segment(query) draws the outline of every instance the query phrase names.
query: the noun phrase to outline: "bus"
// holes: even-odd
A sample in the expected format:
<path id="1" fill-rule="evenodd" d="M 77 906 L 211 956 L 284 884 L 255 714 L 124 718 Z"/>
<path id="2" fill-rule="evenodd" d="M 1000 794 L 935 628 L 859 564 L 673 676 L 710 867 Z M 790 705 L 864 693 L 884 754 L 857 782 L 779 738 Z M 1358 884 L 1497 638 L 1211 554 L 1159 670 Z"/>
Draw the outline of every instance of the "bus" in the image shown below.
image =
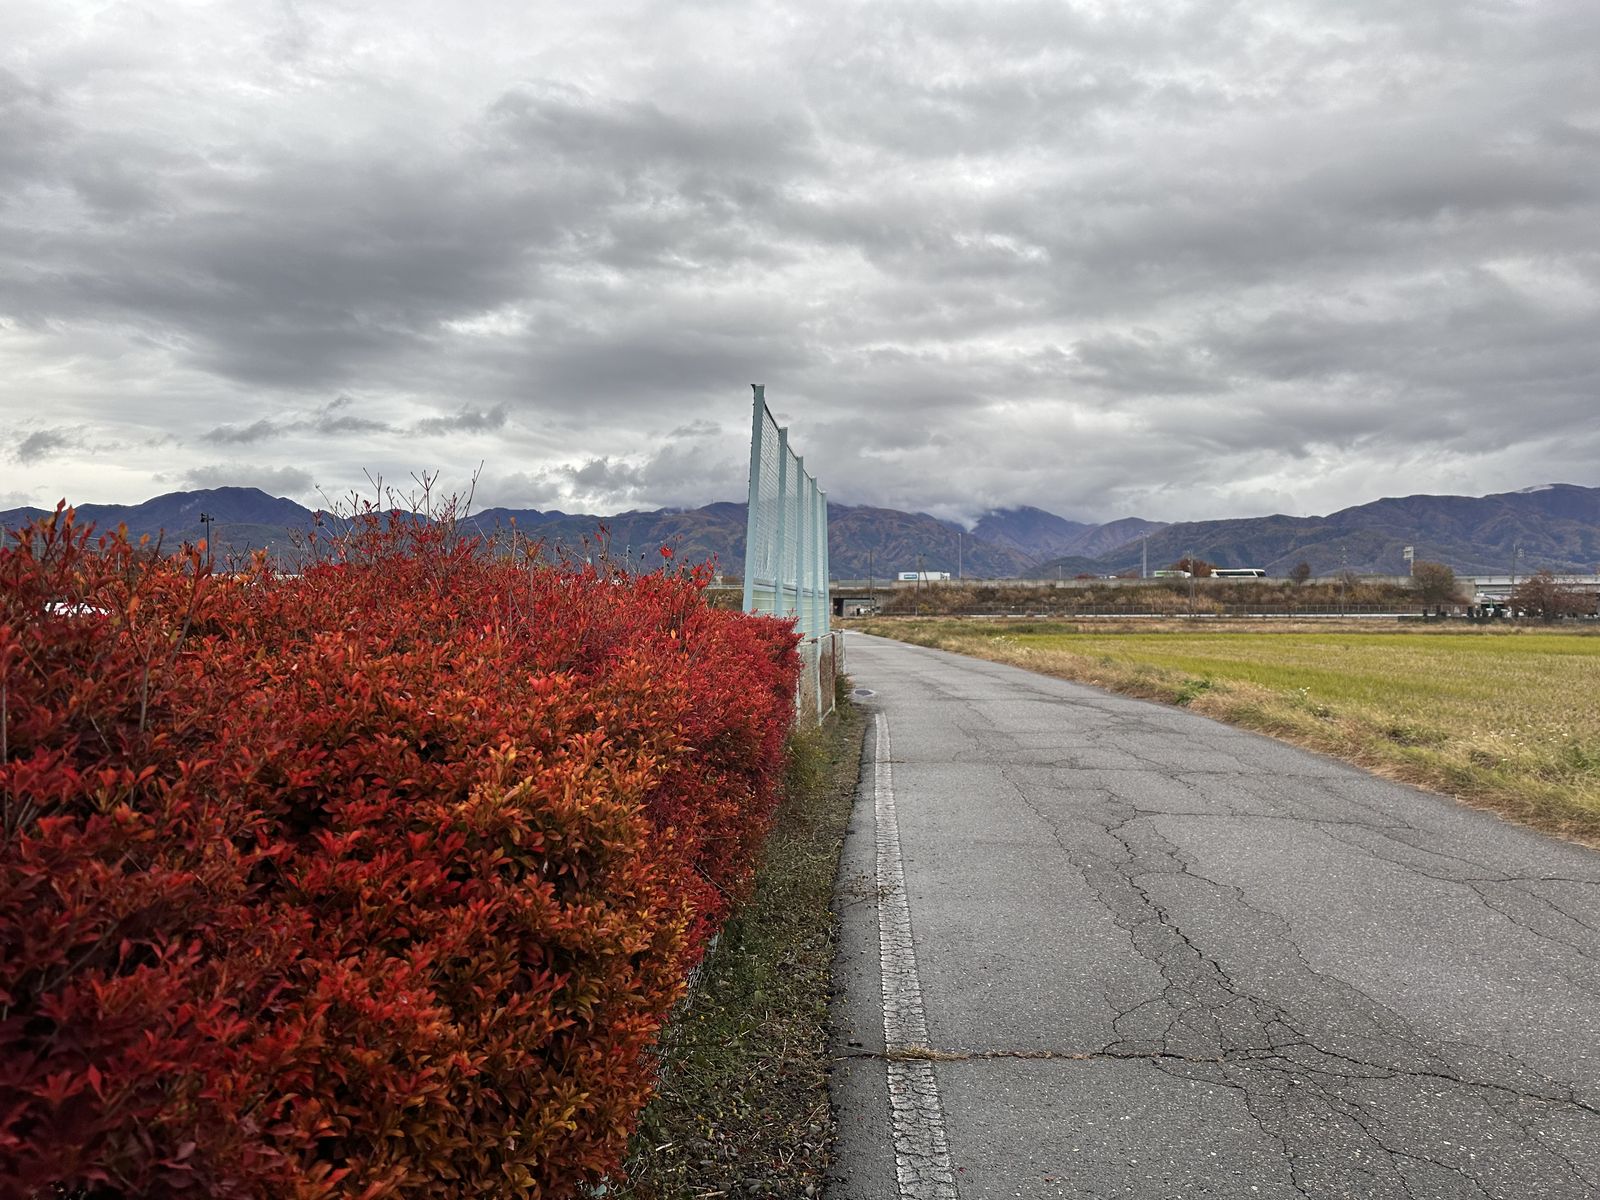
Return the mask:
<path id="1" fill-rule="evenodd" d="M 1264 569 L 1256 568 L 1213 568 L 1212 577 L 1222 579 L 1243 579 L 1264 578 L 1268 575 Z"/>

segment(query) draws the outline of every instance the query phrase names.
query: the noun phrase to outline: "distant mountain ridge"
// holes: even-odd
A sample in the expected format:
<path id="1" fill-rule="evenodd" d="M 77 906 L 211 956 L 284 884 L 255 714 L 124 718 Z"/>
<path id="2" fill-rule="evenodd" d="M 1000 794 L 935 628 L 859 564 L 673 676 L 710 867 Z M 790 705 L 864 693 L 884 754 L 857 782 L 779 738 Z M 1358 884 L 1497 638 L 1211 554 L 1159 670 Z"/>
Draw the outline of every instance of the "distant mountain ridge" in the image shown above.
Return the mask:
<path id="1" fill-rule="evenodd" d="M 1514 568 L 1588 572 L 1600 564 L 1600 488 L 1556 484 L 1481 497 L 1419 495 L 1387 498 L 1319 517 L 1271 516 L 1173 524 L 1128 518 L 1102 524 L 1079 523 L 1031 506 L 986 512 L 971 530 L 928 514 L 867 506 L 830 506 L 830 554 L 835 578 L 885 578 L 906 570 L 947 571 L 973 578 L 1110 574 L 1139 568 L 1142 539 L 1153 571 L 1191 552 L 1220 565 L 1260 567 L 1281 576 L 1303 560 L 1320 576 L 1347 569 L 1363 573 L 1404 574 L 1403 547 L 1414 546 L 1418 558 L 1445 562 L 1461 574 L 1501 573 Z M 661 545 L 672 547 L 678 562 L 715 560 L 726 574 L 741 571 L 747 522 L 744 503 L 718 502 L 697 508 L 632 511 L 609 516 L 494 507 L 471 515 L 464 524 L 477 532 L 509 531 L 543 542 L 549 551 L 583 558 L 602 549 L 654 569 Z M 102 527 L 125 523 L 134 536 L 164 537 L 169 546 L 202 538 L 201 512 L 212 516 L 219 555 L 264 548 L 289 562 L 297 561 L 307 534 L 328 517 L 251 487 L 167 493 L 138 505 L 79 505 L 80 517 Z M 0 512 L 0 527 L 8 528 L 47 513 L 26 507 Z"/>
<path id="2" fill-rule="evenodd" d="M 1549 568 L 1555 571 L 1589 573 L 1600 567 L 1600 488 L 1555 484 L 1480 497 L 1417 495 L 1385 498 L 1320 517 L 1273 516 L 1175 524 L 1151 534 L 1147 542 L 1150 566 L 1174 562 L 1191 552 L 1220 565 L 1259 567 L 1282 576 L 1303 560 L 1319 575 L 1331 575 L 1344 568 L 1370 574 L 1406 574 L 1405 548 L 1412 545 L 1417 559 L 1443 562 L 1461 574 L 1493 574 Z M 1139 545 L 1132 541 L 1097 560 L 1109 574 L 1139 566 Z M 1029 572 L 1038 578 L 1054 574 L 1056 565 L 1047 559 Z"/>
<path id="3" fill-rule="evenodd" d="M 1093 559 L 1108 553 L 1144 535 L 1167 527 L 1167 523 L 1129 517 L 1099 525 L 1071 521 L 1041 509 L 1026 507 L 993 510 L 982 517 L 973 527 L 972 537 L 1008 546 L 1032 558 L 1069 556 Z"/>

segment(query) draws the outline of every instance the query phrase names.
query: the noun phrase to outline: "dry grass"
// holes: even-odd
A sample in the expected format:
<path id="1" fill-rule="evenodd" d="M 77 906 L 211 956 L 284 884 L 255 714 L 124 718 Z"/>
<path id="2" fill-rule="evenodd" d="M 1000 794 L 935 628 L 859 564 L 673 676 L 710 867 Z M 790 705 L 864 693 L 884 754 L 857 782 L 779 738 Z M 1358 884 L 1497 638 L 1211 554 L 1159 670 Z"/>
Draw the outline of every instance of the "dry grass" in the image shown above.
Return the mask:
<path id="1" fill-rule="evenodd" d="M 708 957 L 695 992 L 664 1033 L 660 1050 L 663 1072 L 659 1093 L 643 1114 L 626 1170 L 630 1179 L 604 1193 L 619 1200 L 710 1200 L 713 1196 L 802 1200 L 822 1194 L 832 1141 L 832 1118 L 827 1099 L 827 1018 L 836 922 L 831 906 L 840 848 L 854 800 L 865 721 L 841 690 L 840 714 L 821 730 L 793 736 L 786 801 L 766 847 L 753 895 L 726 926 L 718 948 Z"/>
<path id="2" fill-rule="evenodd" d="M 1434 789 L 1558 835 L 1600 845 L 1600 635 L 1525 628 L 1452 629 L 1440 626 L 1301 626 L 1204 630 L 1180 621 L 1169 625 L 949 620 L 867 621 L 864 631 L 998 661 L 1126 693 L 1173 703 L 1360 764 L 1386 775 Z"/>

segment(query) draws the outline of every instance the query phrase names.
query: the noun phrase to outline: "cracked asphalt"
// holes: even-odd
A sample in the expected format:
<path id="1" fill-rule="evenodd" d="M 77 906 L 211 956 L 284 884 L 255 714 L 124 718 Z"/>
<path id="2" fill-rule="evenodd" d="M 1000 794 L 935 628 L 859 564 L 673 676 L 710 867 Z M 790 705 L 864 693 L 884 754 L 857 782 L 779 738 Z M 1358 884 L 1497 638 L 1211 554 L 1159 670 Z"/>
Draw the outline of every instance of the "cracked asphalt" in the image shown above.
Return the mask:
<path id="1" fill-rule="evenodd" d="M 1572 1198 L 1600 1196 L 1600 855 L 1196 714 L 956 655 L 851 634 L 847 666 L 888 724 L 899 842 L 928 1046 L 894 1052 L 931 1061 L 960 1197 L 1149 1197 Z M 852 1200 L 899 1196 L 888 1102 L 869 754 L 840 871 L 834 1092 L 841 1141 L 830 1196 Z"/>

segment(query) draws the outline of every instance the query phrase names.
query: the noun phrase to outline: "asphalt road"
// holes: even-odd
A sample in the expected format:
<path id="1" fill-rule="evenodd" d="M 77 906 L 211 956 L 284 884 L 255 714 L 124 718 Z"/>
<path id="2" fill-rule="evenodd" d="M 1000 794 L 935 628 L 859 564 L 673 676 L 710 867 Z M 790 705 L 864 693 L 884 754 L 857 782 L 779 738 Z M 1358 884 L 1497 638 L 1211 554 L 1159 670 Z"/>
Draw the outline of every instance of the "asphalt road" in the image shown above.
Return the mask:
<path id="1" fill-rule="evenodd" d="M 1600 1196 L 1600 854 L 1534 834 L 1441 798 L 1186 712 L 959 656 L 851 634 L 847 666 L 875 720 L 839 881 L 842 923 L 835 1016 L 839 1164 L 828 1195 L 845 1200 L 1075 1196 L 1146 1197 L 1574 1198 Z"/>

